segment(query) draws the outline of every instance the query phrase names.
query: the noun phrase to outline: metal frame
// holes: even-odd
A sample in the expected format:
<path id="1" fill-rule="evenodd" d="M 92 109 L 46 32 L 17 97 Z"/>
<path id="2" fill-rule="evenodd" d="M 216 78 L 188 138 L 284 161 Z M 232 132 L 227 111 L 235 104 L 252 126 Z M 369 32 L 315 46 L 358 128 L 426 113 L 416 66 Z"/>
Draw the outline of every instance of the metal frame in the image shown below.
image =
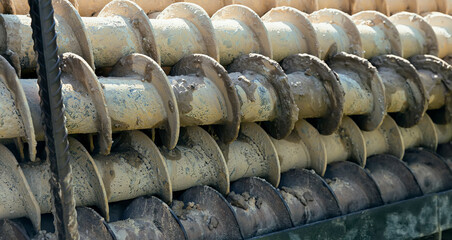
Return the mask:
<path id="1" fill-rule="evenodd" d="M 286 239 L 326 239 L 330 240 L 339 239 L 411 239 L 434 235 L 433 239 L 441 239 L 441 232 L 447 230 L 452 229 L 452 189 L 444 192 L 426 195 L 420 197 L 357 212 L 339 217 L 297 227 L 254 238 L 252 239 L 267 239 L 271 240 Z"/>

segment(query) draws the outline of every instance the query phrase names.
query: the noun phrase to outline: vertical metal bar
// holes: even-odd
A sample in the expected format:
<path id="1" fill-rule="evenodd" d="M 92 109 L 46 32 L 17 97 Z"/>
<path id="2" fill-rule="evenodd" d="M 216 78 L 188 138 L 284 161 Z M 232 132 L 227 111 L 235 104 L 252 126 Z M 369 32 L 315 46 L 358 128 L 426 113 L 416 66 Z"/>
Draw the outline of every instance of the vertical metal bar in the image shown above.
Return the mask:
<path id="1" fill-rule="evenodd" d="M 61 81 L 60 80 L 61 71 L 59 66 L 60 60 L 58 56 L 57 37 L 55 30 L 54 9 L 53 11 L 52 0 L 29 0 L 30 10 L 32 21 L 34 48 L 38 58 L 38 73 L 39 93 L 41 100 L 42 123 L 44 127 L 46 135 L 46 150 L 49 161 L 52 174 L 50 182 L 53 199 L 53 207 L 54 223 L 58 239 L 79 239 L 77 228 L 77 220 L 75 208 L 75 203 L 72 186 L 72 180 L 71 167 L 69 164 L 67 131 L 65 127 L 64 107 L 62 97 Z"/>

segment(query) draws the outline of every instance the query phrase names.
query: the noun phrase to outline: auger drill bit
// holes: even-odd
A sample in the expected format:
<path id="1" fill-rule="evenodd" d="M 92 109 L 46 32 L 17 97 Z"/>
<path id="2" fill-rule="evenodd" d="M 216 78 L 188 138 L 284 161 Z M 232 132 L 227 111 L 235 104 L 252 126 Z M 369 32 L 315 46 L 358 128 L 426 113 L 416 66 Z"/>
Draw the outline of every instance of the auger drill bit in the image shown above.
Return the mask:
<path id="1" fill-rule="evenodd" d="M 185 128 L 176 149 L 169 151 L 166 147 L 157 148 L 150 138 L 141 132 L 137 131 L 122 133 L 117 139 L 117 145 L 108 157 L 100 154 L 91 156 L 81 143 L 74 139 L 70 138 L 70 163 L 74 171 L 73 186 L 75 193 L 75 201 L 78 206 L 97 206 L 103 215 L 109 220 L 109 208 L 108 203 L 131 199 L 139 196 L 152 195 L 158 196 L 167 202 L 172 202 L 172 191 L 184 190 L 193 186 L 204 185 L 212 185 L 226 195 L 229 191 L 229 179 L 228 170 L 222 154 L 214 139 L 206 132 L 198 127 Z M 39 218 L 40 212 L 47 213 L 51 211 L 51 199 L 48 181 L 50 177 L 49 162 L 24 164 L 20 167 L 8 167 L 6 159 L 12 159 L 13 155 L 5 147 L 5 169 L 17 169 L 13 171 L 4 172 L 5 179 L 16 179 L 20 188 L 12 188 L 5 201 L 10 203 L 1 215 L 6 218 L 14 218 L 20 215 L 29 217 L 39 230 Z M 31 196 L 20 201 L 10 199 L 21 196 Z M 28 186 L 27 182 L 41 183 Z M 15 209 L 12 212 L 6 209 Z"/>
<path id="2" fill-rule="evenodd" d="M 438 57 L 443 59 L 450 64 L 451 63 L 452 47 L 449 38 L 449 33 L 452 33 L 452 28 L 451 30 L 450 24 L 452 24 L 452 17 L 448 15 L 439 13 L 438 12 L 434 12 L 428 14 L 424 17 L 425 21 L 432 26 L 438 42 Z"/>
<path id="3" fill-rule="evenodd" d="M 56 3 L 58 25 L 57 30 L 62 36 L 60 52 L 70 51 L 82 55 L 92 66 L 103 67 L 111 66 L 122 56 L 136 52 L 150 56 L 159 63 L 161 55 L 163 66 L 171 66 L 184 56 L 194 53 L 202 53 L 208 55 L 226 65 L 241 54 L 259 53 L 279 61 L 291 54 L 300 53 L 307 53 L 324 58 L 335 53 L 343 51 L 368 58 L 383 53 L 398 53 L 397 47 L 402 44 L 402 57 L 409 57 L 418 54 L 429 54 L 436 55 L 438 51 L 435 36 L 431 26 L 418 15 L 411 13 L 398 13 L 388 19 L 375 12 L 361 13 L 352 18 L 339 10 L 330 9 L 320 10 L 308 15 L 293 8 L 284 7 L 274 8 L 260 19 L 257 14 L 247 7 L 236 5 L 223 7 L 210 18 L 201 7 L 190 3 L 178 3 L 169 5 L 154 19 L 147 19 L 139 6 L 129 1 L 115 1 L 106 5 L 97 17 L 81 18 L 69 2 L 61 0 Z M 6 39 L 2 44 L 4 51 L 9 50 L 9 54 L 17 55 L 24 69 L 34 67 L 32 55 L 24 57 L 25 53 L 30 54 L 26 45 L 20 46 Z M 13 34 L 19 29 L 27 33 L 27 16 L 5 16 L 4 30 L 8 35 Z M 105 36 L 111 36 L 117 34 L 107 49 L 103 47 L 99 38 Z M 27 34 L 22 34 L 23 43 L 27 43 Z M 78 37 L 81 43 L 73 43 L 74 37 Z M 380 39 L 382 34 L 388 36 L 385 40 Z M 394 32 L 394 25 L 398 33 Z"/>
<path id="4" fill-rule="evenodd" d="M 313 23 L 309 24 L 304 15 L 293 11 L 276 9 L 268 13 L 263 19 L 264 21 L 258 20 L 260 28 L 255 30 L 256 26 L 241 29 L 237 34 L 237 41 L 232 42 L 251 43 L 257 43 L 258 48 L 248 48 L 248 50 L 240 50 L 243 44 L 238 45 L 238 50 L 234 47 L 235 51 L 230 51 L 223 47 L 232 40 L 233 35 L 229 34 L 231 26 L 241 21 L 249 21 L 245 19 L 230 18 L 233 12 L 241 11 L 250 12 L 247 8 L 236 6 L 229 6 L 219 11 L 212 18 L 212 29 L 208 26 L 205 30 L 214 31 L 216 38 L 221 40 L 218 46 L 220 50 L 218 54 L 208 54 L 219 60 L 220 59 L 222 63 L 227 64 L 241 54 L 248 52 L 262 52 L 265 50 L 271 50 L 263 53 L 268 56 L 273 56 L 270 45 L 281 46 L 281 44 L 273 44 L 279 41 L 278 34 L 275 35 L 274 26 L 283 24 L 278 17 L 284 15 L 291 14 L 296 18 L 301 18 L 305 25 L 297 27 L 298 31 L 291 31 L 297 33 L 302 28 L 307 29 L 302 33 L 307 36 L 299 49 L 287 51 L 283 48 L 273 51 L 281 56 L 277 58 L 282 58 L 292 51 L 306 51 L 302 49 L 316 53 L 316 43 L 318 40 L 319 51 L 323 57 L 329 56 L 339 51 L 343 50 L 357 54 L 362 55 L 361 45 L 359 27 L 358 29 L 351 19 L 339 11 L 335 12 L 321 11 L 311 14 L 309 17 Z M 186 11 L 190 10 L 192 12 L 196 10 L 196 6 L 192 4 L 187 4 L 181 3 L 172 5 L 163 11 L 161 16 L 155 24 L 155 30 L 170 35 L 175 32 L 172 27 L 180 22 L 181 24 L 187 21 L 183 18 L 173 18 L 174 14 L 172 12 Z M 404 22 L 407 17 L 402 16 L 400 22 L 397 26 L 401 35 L 402 43 L 407 43 L 406 47 L 409 49 L 416 49 L 409 47 L 412 41 L 416 41 L 416 36 L 425 36 L 421 34 L 410 35 L 411 32 L 419 32 L 417 27 Z M 198 44 L 202 43 L 206 46 L 210 46 L 214 48 L 218 47 L 205 44 L 210 41 L 187 41 L 190 43 L 181 43 L 176 36 L 169 46 L 162 40 L 156 40 L 156 45 L 159 47 L 179 48 L 185 46 L 191 49 L 190 44 Z M 381 106 L 376 107 L 374 113 L 376 114 L 379 112 L 381 116 L 375 118 L 373 126 L 378 125 L 381 121 L 385 111 L 381 111 L 382 101 L 382 96 L 374 91 L 373 93 L 380 96 L 374 96 L 374 106 Z M 117 3 L 111 3 L 102 11 L 109 12 L 117 11 L 119 7 L 115 5 Z M 429 42 L 421 37 L 419 41 L 426 43 L 427 51 L 434 53 L 434 44 L 427 44 Z M 418 85 L 414 92 L 417 102 L 423 101 L 416 96 L 419 91 L 422 96 L 422 88 Z M 290 39 L 295 39 L 300 38 L 299 34 L 295 35 L 288 32 Z M 184 24 L 187 28 L 199 26 L 199 23 L 195 24 Z M 354 115 L 360 113 L 344 111 L 345 115 Z M 390 46 L 397 48 L 395 41 L 389 43 Z M 129 2 L 127 6 L 137 8 L 135 5 Z M 97 21 L 103 18 L 94 18 L 89 21 Z M 181 56 L 175 58 L 171 57 L 171 63 Z M 386 53 L 382 50 L 374 54 Z M 251 12 L 250 18 L 256 18 Z M 329 20 L 332 16 L 328 15 L 334 15 L 335 19 Z M 361 28 L 361 31 L 365 32 L 367 28 Z M 208 34 L 201 34 L 205 39 Z M 341 44 L 345 41 L 351 44 Z M 422 112 L 420 107 L 415 109 Z M 374 32 L 378 36 L 379 30 Z M 393 111 L 404 110 L 399 108 Z M 363 129 L 370 130 L 369 126 Z M 194 29 L 190 33 L 196 33 Z M 199 51 L 194 49 L 200 48 L 194 48 L 193 52 Z M 364 52 L 372 52 L 370 49 Z M 405 31 L 404 28 L 411 29 Z M 319 35 L 326 36 L 320 38 Z M 315 35 L 318 37 L 309 37 Z M 204 46 L 203 49 L 209 49 Z M 198 10 L 202 13 L 202 9 Z M 163 52 L 171 52 L 166 50 Z M 412 121 L 416 122 L 416 118 Z M 185 4 L 188 7 L 184 8 Z M 174 21 L 174 24 L 169 24 Z M 345 104 L 345 107 L 350 105 Z M 283 23 L 287 25 L 288 22 Z M 432 45 L 431 49 L 428 47 Z M 376 99 L 380 99 L 376 102 Z M 371 46 L 370 42 L 368 45 Z M 404 34 L 406 32 L 409 34 Z"/>
<path id="5" fill-rule="evenodd" d="M 387 204 L 421 196 L 423 194 L 413 173 L 407 165 L 397 157 L 385 154 L 383 155 L 376 155 L 367 159 L 366 169 L 378 187 L 383 201 Z"/>
<path id="6" fill-rule="evenodd" d="M 386 100 L 384 83 L 382 78 L 375 67 L 370 64 L 370 62 L 362 58 L 350 54 L 340 53 L 331 58 L 327 63 L 329 66 L 338 76 L 345 93 L 344 108 L 344 115 L 348 116 L 352 116 L 356 119 L 358 124 L 362 129 L 369 130 L 376 129 L 381 123 L 387 110 L 386 107 L 389 99 Z"/>
<path id="7" fill-rule="evenodd" d="M 187 232 L 184 228 L 181 222 L 182 220 L 177 217 L 175 212 L 163 201 L 156 197 L 151 197 L 147 198 L 141 197 L 132 201 L 127 207 L 122 215 L 121 219 L 122 220 L 108 223 L 108 226 L 114 236 L 118 239 L 136 238 L 141 239 L 187 239 Z"/>
<path id="8" fill-rule="evenodd" d="M 112 144 L 112 132 L 130 130 L 156 128 L 162 128 L 166 130 L 164 142 L 170 148 L 174 147 L 177 141 L 179 132 L 179 114 L 175 96 L 162 69 L 150 58 L 143 55 L 132 55 L 124 58 L 114 67 L 109 77 L 97 77 L 86 61 L 74 54 L 68 53 L 63 55 L 61 79 L 62 83 L 63 99 L 65 106 L 65 116 L 67 120 L 67 127 L 69 134 L 78 134 L 97 133 L 99 142 L 100 152 L 108 155 Z M 43 131 L 38 122 L 40 118 L 40 111 L 37 103 L 39 99 L 36 80 L 25 79 L 20 81 L 27 96 L 38 139 L 43 139 Z M 141 97 L 133 96 L 139 92 Z"/>
<path id="9" fill-rule="evenodd" d="M 8 150 L 5 146 L 1 145 L 0 144 L 1 158 L 0 178 L 5 180 L 1 182 L 0 186 L 2 190 L 2 195 L 1 195 L 3 204 L 0 207 L 0 215 L 2 219 L 11 219 L 25 216 L 29 218 L 35 230 L 39 230 L 41 227 L 41 213 L 39 205 L 32 193 L 30 186 L 22 170 L 18 164 L 12 152 Z M 49 185 L 48 178 L 46 183 L 44 182 L 45 185 Z"/>
<path id="10" fill-rule="evenodd" d="M 378 187 L 367 172 L 359 166 L 349 161 L 343 161 L 341 162 L 336 162 L 329 165 L 326 171 L 325 176 L 327 182 L 332 189 L 338 200 L 338 203 L 343 215 L 361 210 L 378 206 L 383 205 L 383 201 Z"/>
<path id="11" fill-rule="evenodd" d="M 324 59 L 337 53 L 344 52 L 350 53 L 360 57 L 364 56 L 363 55 L 362 45 L 358 30 L 356 26 L 347 14 L 335 9 L 324 9 L 312 13 L 308 17 L 311 22 L 314 26 L 319 43 L 320 58 Z"/>
<path id="12" fill-rule="evenodd" d="M 275 187 L 279 185 L 281 169 L 278 155 L 269 135 L 258 125 L 255 123 L 243 123 L 240 128 L 240 132 L 237 139 L 233 142 L 226 144 L 221 141 L 217 140 L 217 142 L 225 158 L 228 167 L 229 179 L 232 182 L 236 181 L 242 178 L 251 177 L 260 177 L 265 179 Z"/>
<path id="13" fill-rule="evenodd" d="M 374 0 L 369 1 L 365 0 L 352 1 L 348 0 L 343 0 L 342 2 L 346 1 L 350 1 L 350 13 L 353 14 L 365 10 L 375 10 L 379 11 L 388 16 L 392 15 L 396 13 L 405 11 L 420 14 L 428 12 L 432 12 L 439 11 L 447 14 L 451 14 L 451 8 L 452 6 L 449 0 L 430 1 L 414 0 L 400 0 L 390 1 L 386 0 L 382 1 Z"/>
<path id="14" fill-rule="evenodd" d="M 391 115 L 400 126 L 405 127 L 409 127 L 413 126 L 420 121 L 421 118 L 425 113 L 428 107 L 428 94 L 421 79 L 416 69 L 405 59 L 392 55 L 381 55 L 383 56 L 374 57 L 369 61 L 376 67 L 385 87 L 385 91 L 384 92 L 387 105 L 386 108 L 387 113 Z"/>
<path id="15" fill-rule="evenodd" d="M 116 64 L 120 58 L 133 53 L 142 53 L 153 58 L 158 63 L 160 63 L 160 55 L 156 45 L 152 28 L 147 17 L 136 4 L 128 1 L 120 2 L 117 1 L 105 7 L 103 12 L 98 17 L 92 18 L 81 18 L 75 8 L 67 0 L 59 0 L 54 2 L 56 25 L 55 29 L 58 34 L 58 39 L 59 53 L 71 52 L 81 56 L 94 70 L 94 67 L 110 67 Z M 4 23 L 3 28 L 7 36 L 13 36 L 20 32 L 20 41 L 16 41 L 8 37 L 2 41 L 2 49 L 8 50 L 19 59 L 20 66 L 14 66 L 14 68 L 29 72 L 36 68 L 36 62 L 32 48 L 30 21 L 29 17 L 25 15 L 2 15 Z M 110 39 L 109 44 L 104 44 L 105 39 Z"/>
<path id="16" fill-rule="evenodd" d="M 350 118 L 346 117 L 342 121 L 341 127 L 331 135 L 322 135 L 310 124 L 304 120 L 300 120 L 292 133 L 288 138 L 280 140 L 272 139 L 277 151 L 281 166 L 281 171 L 285 172 L 291 169 L 298 168 L 306 168 L 315 170 L 318 174 L 323 176 L 326 170 L 327 164 L 339 161 L 351 160 L 356 162 L 365 167 L 366 155 L 365 142 L 360 129 Z"/>
<path id="17" fill-rule="evenodd" d="M 314 125 L 322 134 L 327 135 L 332 133 L 339 128 L 344 112 L 344 90 L 337 75 L 321 60 L 311 55 L 305 54 L 296 54 L 285 58 L 281 63 L 281 66 L 286 73 L 295 102 L 299 109 L 298 119 L 309 119 L 310 123 Z"/>
<path id="18" fill-rule="evenodd" d="M 410 62 L 416 67 L 423 85 L 424 85 L 428 96 L 428 107 L 427 112 L 435 123 L 444 124 L 450 123 L 452 120 L 452 83 L 450 79 L 452 79 L 452 66 L 439 58 L 429 55 L 419 55 L 409 58 Z"/>
<path id="19" fill-rule="evenodd" d="M 171 207 L 155 197 L 145 198 L 138 198 L 131 202 L 122 215 L 121 220 L 108 223 L 98 214 L 94 210 L 85 207 L 77 209 L 80 219 L 90 219 L 93 224 L 81 224 L 79 227 L 80 232 L 84 233 L 88 236 L 96 235 L 104 239 L 112 239 L 123 240 L 131 238 L 162 239 L 242 239 L 241 231 L 231 206 L 221 194 L 212 188 L 205 186 L 197 186 L 189 189 L 183 192 L 178 199 L 174 201 Z"/>
<path id="20" fill-rule="evenodd" d="M 254 177 L 252 178 L 243 178 L 231 184 L 231 192 L 227 198 L 228 202 L 230 203 L 238 221 L 244 239 L 280 230 L 289 228 L 293 226 L 292 219 L 291 221 L 289 210 L 280 193 L 280 192 L 267 182 L 259 178 Z"/>
<path id="21" fill-rule="evenodd" d="M 429 149 L 435 151 L 437 147 L 438 143 L 438 137 L 434 123 L 428 115 L 424 115 L 421 120 L 418 124 L 412 127 L 408 128 L 399 127 L 401 134 L 403 142 L 404 150 L 416 147 L 421 147 Z"/>
<path id="22" fill-rule="evenodd" d="M 409 149 L 405 154 L 404 160 L 413 173 L 424 195 L 425 194 L 440 192 L 452 188 L 452 172 L 442 157 L 432 151 L 427 150 L 423 149 Z"/>
<path id="23" fill-rule="evenodd" d="M 295 227 L 296 226 L 302 225 L 339 216 L 342 214 L 338 204 L 337 199 L 332 190 L 323 178 L 313 172 L 313 171 L 305 169 L 293 169 L 282 174 L 279 188 L 282 196 L 289 210 L 292 221 Z"/>
<path id="24" fill-rule="evenodd" d="M 3 122 L 0 128 L 0 138 L 4 140 L 11 139 L 15 139 L 19 151 L 22 159 L 26 156 L 23 142 L 28 144 L 28 157 L 31 161 L 35 161 L 37 143 L 35 133 L 32 116 L 27 100 L 28 97 L 24 91 L 23 87 L 16 75 L 13 68 L 4 57 L 0 57 L 0 69 L 1 81 L 0 83 L 2 91 L 0 101 L 1 101 L 0 116 Z M 41 126 L 40 122 L 35 125 Z"/>
<path id="25" fill-rule="evenodd" d="M 235 213 L 233 211 L 231 206 L 223 196 L 212 188 L 205 186 L 199 186 L 188 189 L 181 194 L 176 201 L 174 201 L 171 207 L 180 221 L 187 234 L 187 239 L 242 239 L 243 235 Z"/>
<path id="26" fill-rule="evenodd" d="M 351 19 L 357 27 L 361 40 L 364 57 L 367 59 L 376 56 L 388 54 L 392 54 L 398 56 L 402 56 L 402 46 L 401 37 L 395 24 L 386 16 L 381 13 L 373 11 L 362 11 L 364 12 L 359 12 L 351 16 Z"/>
<path id="27" fill-rule="evenodd" d="M 438 55 L 438 43 L 432 26 L 427 23 L 422 17 L 414 13 L 402 12 L 391 16 L 389 18 L 396 27 L 399 32 L 402 45 L 402 57 L 407 58 L 415 55 L 422 54 Z"/>
<path id="28" fill-rule="evenodd" d="M 181 126 L 202 125 L 214 125 L 216 134 L 225 142 L 231 142 L 237 137 L 241 120 L 240 102 L 234 84 L 228 75 L 227 71 L 215 60 L 205 55 L 199 54 L 194 54 L 183 58 L 173 67 L 168 78 L 175 94 L 180 115 Z"/>
<path id="29" fill-rule="evenodd" d="M 221 65 L 205 55 L 195 54 L 183 58 L 173 67 L 168 77 L 173 87 L 178 102 L 181 118 L 181 125 L 185 126 L 214 124 L 217 134 L 226 143 L 230 142 L 237 137 L 240 123 L 261 122 L 263 127 L 272 136 L 279 139 L 288 135 L 296 122 L 298 114 L 298 109 L 294 102 L 292 93 L 285 74 L 276 62 L 258 54 L 243 55 L 234 60 L 228 67 L 227 73 Z"/>

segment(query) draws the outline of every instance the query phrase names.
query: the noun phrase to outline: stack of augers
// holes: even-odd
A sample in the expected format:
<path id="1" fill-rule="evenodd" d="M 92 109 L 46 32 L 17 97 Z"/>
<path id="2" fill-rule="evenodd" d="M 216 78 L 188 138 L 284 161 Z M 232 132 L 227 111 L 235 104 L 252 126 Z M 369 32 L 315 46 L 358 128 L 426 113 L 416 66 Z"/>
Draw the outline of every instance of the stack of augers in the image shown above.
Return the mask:
<path id="1" fill-rule="evenodd" d="M 394 0 L 390 1 L 225 1 L 135 1 L 78 1 L 54 0 L 59 49 L 63 60 L 61 66 L 67 131 L 71 136 L 69 149 L 80 235 L 84 239 L 240 239 L 256 236 L 452 188 L 452 71 L 449 64 L 452 54 L 452 16 L 433 12 L 422 17 L 414 13 L 403 12 L 388 16 L 399 11 L 427 12 L 434 11 L 449 13 L 449 1 Z M 0 235 L 11 239 L 50 234 L 48 213 L 52 212 L 49 165 L 42 144 L 44 137 L 42 126 L 30 18 L 26 1 L 2 1 L 0 20 L 0 140 L 0 220 Z M 382 11 L 363 11 L 350 16 L 339 10 L 319 8 L 333 7 L 352 13 L 367 9 Z"/>

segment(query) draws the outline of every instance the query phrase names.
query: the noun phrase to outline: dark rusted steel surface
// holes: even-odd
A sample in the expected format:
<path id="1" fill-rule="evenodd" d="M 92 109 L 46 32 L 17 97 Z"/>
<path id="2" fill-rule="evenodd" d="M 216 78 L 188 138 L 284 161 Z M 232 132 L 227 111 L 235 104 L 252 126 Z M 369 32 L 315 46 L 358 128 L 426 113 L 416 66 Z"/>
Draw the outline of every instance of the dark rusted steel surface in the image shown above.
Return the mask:
<path id="1" fill-rule="evenodd" d="M 30 239 L 27 234 L 26 232 L 22 227 L 10 220 L 0 220 L 0 240 L 8 240 L 12 239 L 23 240 L 28 240 Z"/>
<path id="2" fill-rule="evenodd" d="M 452 144 L 450 143 L 446 143 L 448 144 L 442 144 L 438 145 L 437 152 L 440 156 L 442 156 L 446 163 L 452 171 Z"/>
<path id="3" fill-rule="evenodd" d="M 337 197 L 339 205 L 343 214 L 347 214 L 353 212 L 381 205 L 383 205 L 383 201 L 381 197 L 379 189 L 368 173 L 363 168 L 356 164 L 348 161 L 344 161 L 342 162 L 336 162 L 328 165 L 325 175 L 325 179 Z"/>
<path id="4" fill-rule="evenodd" d="M 244 238 L 248 238 L 280 230 L 289 228 L 293 226 L 290 216 L 288 208 L 278 190 L 264 180 L 259 178 L 254 177 L 252 178 L 243 178 L 231 184 L 231 192 L 227 198 L 235 213 L 242 233 Z"/>
<path id="5" fill-rule="evenodd" d="M 419 149 L 415 149 L 407 150 L 403 159 L 407 164 L 413 173 L 416 179 L 424 194 L 432 193 L 437 192 L 444 191 L 448 189 L 452 189 L 452 172 L 447 165 L 442 157 L 435 153 L 425 149 L 417 148 Z"/>
<path id="6" fill-rule="evenodd" d="M 338 216 L 340 216 L 341 212 L 336 197 L 328 185 L 320 176 L 309 170 L 303 169 L 289 170 L 281 176 L 281 181 L 279 187 L 281 194 L 286 203 L 289 208 L 292 220 L 295 226 L 303 225 L 309 223 Z"/>
<path id="7" fill-rule="evenodd" d="M 186 239 L 186 234 L 180 222 L 168 205 L 161 200 L 155 197 L 146 198 L 140 197 L 131 202 L 129 206 L 125 210 L 122 217 L 123 220 L 109 223 L 110 228 L 118 240 L 123 239 Z"/>
<path id="8" fill-rule="evenodd" d="M 382 199 L 386 204 L 420 196 L 423 194 L 411 170 L 399 159 L 390 155 L 377 155 L 367 160 L 366 168 L 377 185 L 380 191 Z"/>
<path id="9" fill-rule="evenodd" d="M 182 224 L 187 234 L 188 239 L 242 239 L 239 226 L 233 212 L 225 198 L 217 191 L 210 187 L 206 186 L 200 186 L 188 189 L 172 204 L 172 208 Z"/>

